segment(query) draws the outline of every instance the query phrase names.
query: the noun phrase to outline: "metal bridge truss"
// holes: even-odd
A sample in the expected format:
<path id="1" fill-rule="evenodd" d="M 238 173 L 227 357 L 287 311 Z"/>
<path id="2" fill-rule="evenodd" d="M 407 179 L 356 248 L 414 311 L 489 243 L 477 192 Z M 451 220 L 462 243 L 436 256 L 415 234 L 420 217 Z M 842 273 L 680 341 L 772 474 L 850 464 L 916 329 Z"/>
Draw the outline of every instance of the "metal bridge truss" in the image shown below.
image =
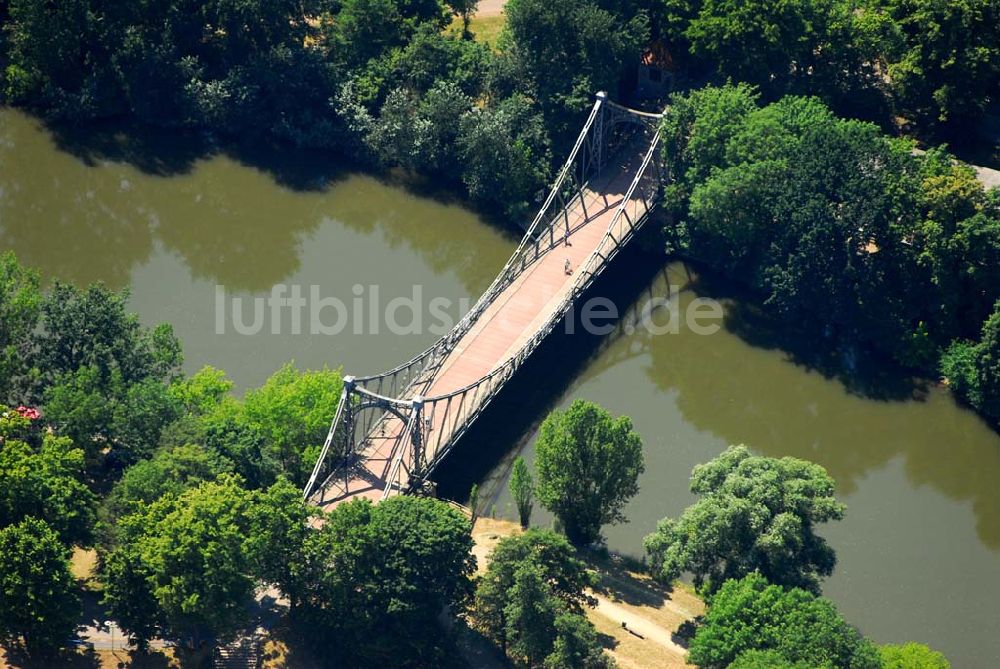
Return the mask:
<path id="1" fill-rule="evenodd" d="M 629 109 L 610 101 L 600 92 L 566 162 L 562 166 L 546 199 L 513 254 L 480 299 L 451 331 L 426 350 L 400 366 L 373 376 L 345 378 L 341 398 L 327 437 L 304 491 L 304 498 L 322 497 L 324 488 L 354 465 L 373 440 L 390 440 L 393 457 L 382 497 L 418 490 L 498 392 L 571 308 L 576 299 L 639 229 L 662 195 L 658 124 L 661 115 Z M 625 148 L 641 145 L 647 147 L 642 161 L 601 242 L 575 274 L 577 283 L 548 320 L 513 356 L 470 385 L 433 397 L 424 397 L 444 361 L 497 297 L 531 265 L 558 245 L 575 228 L 590 220 L 584 191 Z"/>

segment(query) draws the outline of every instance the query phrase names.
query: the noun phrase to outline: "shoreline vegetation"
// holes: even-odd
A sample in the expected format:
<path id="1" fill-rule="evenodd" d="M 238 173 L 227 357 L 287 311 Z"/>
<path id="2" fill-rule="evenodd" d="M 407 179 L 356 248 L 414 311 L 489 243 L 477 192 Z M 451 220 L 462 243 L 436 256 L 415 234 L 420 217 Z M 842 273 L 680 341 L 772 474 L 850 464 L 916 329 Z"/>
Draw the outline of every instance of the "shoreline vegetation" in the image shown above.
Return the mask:
<path id="1" fill-rule="evenodd" d="M 1000 90 L 1000 16 L 993 0 L 814 0 L 792 3 L 679 0 L 509 0 L 496 40 L 482 22 L 483 43 L 449 27 L 457 14 L 463 28 L 476 5 L 462 0 L 371 0 L 109 4 L 94 0 L 12 0 L 0 4 L 0 101 L 61 124 L 124 116 L 146 125 L 331 150 L 373 170 L 418 174 L 508 221 L 528 217 L 571 142 L 595 90 L 630 100 L 642 62 L 660 52 L 659 73 L 677 84 L 662 126 L 666 167 L 663 244 L 669 254 L 690 255 L 751 290 L 767 321 L 821 343 L 826 370 L 863 383 L 870 360 L 887 360 L 917 377 L 946 377 L 951 390 L 996 426 L 1000 423 L 1000 189 L 988 190 L 942 143 L 978 126 Z M 172 651 L 155 651 L 153 663 L 193 666 L 267 621 L 313 655 L 346 666 L 450 667 L 456 660 L 441 620 L 467 624 L 502 660 L 530 669 L 609 669 L 618 660 L 624 667 L 688 660 L 704 667 L 948 668 L 945 658 L 923 645 L 877 646 L 848 623 L 820 590 L 837 559 L 816 528 L 845 514 L 826 469 L 801 459 L 762 457 L 736 445 L 691 472 L 697 503 L 662 519 L 645 540 L 651 578 L 597 552 L 603 526 L 618 523 L 644 469 L 642 441 L 629 419 L 582 400 L 544 419 L 534 475 L 522 461 L 515 489 L 523 532 L 497 520 L 478 524 L 452 505 L 416 495 L 351 502 L 324 514 L 301 500 L 302 485 L 326 436 L 344 382 L 339 368 L 303 372 L 288 364 L 240 399 L 223 371 L 209 367 L 185 377 L 181 344 L 168 324 L 147 329 L 127 308 L 127 293 L 55 282 L 44 291 L 39 275 L 7 252 L 0 256 L 0 635 L 12 664 L 49 667 L 70 657 L 92 667 L 119 656 L 67 650 L 81 619 L 110 620 L 139 648 L 169 638 Z M 558 517 L 559 532 L 529 526 L 534 499 Z M 684 589 L 657 586 L 690 572 L 707 607 Z M 884 387 L 859 383 L 857 391 L 890 398 Z M 922 154 L 900 128 L 928 142 Z"/>
<path id="2" fill-rule="evenodd" d="M 880 359 L 900 366 L 903 374 L 946 383 L 953 393 L 995 427 L 1000 425 L 1000 306 L 1000 195 L 977 184 L 976 175 L 938 143 L 966 136 L 997 103 L 987 92 L 1000 81 L 1000 50 L 991 11 L 974 0 L 945 17 L 931 7 L 879 0 L 848 10 L 846 0 L 779 10 L 765 6 L 744 9 L 759 20 L 725 44 L 717 31 L 744 15 L 700 2 L 633 0 L 620 6 L 588 0 L 593 12 L 536 0 L 511 0 L 505 7 L 431 1 L 398 7 L 387 0 L 375 11 L 358 0 L 336 5 L 284 6 L 246 16 L 209 4 L 201 18 L 220 29 L 212 37 L 173 17 L 166 38 L 149 34 L 143 16 L 108 15 L 100 28 L 79 14 L 38 15 L 31 0 L 16 0 L 5 33 L 4 101 L 64 124 L 117 115 L 149 127 L 184 128 L 230 138 L 259 138 L 313 150 L 330 150 L 358 167 L 438 198 L 458 197 L 510 232 L 528 217 L 572 139 L 592 93 L 601 89 L 627 100 L 634 90 L 637 64 L 648 44 L 665 45 L 675 89 L 665 124 L 665 160 L 675 179 L 667 188 L 664 240 L 669 253 L 695 258 L 750 289 L 771 318 L 789 328 L 815 322 L 802 336 L 824 343 L 827 370 L 866 392 L 855 378 Z M 102 64 L 116 30 L 130 32 L 127 50 L 83 80 L 64 71 L 27 41 L 57 19 L 84 29 L 65 46 Z M 887 161 L 877 184 L 819 177 L 830 172 L 865 174 L 863 161 Z M 980 83 L 961 96 L 941 68 L 947 53 L 962 76 Z M 897 136 L 901 116 L 928 150 L 915 155 L 916 141 Z M 790 168 L 803 165 L 796 188 L 779 188 Z M 762 52 L 773 66 L 768 76 L 749 64 Z M 931 33 L 936 56 L 918 48 Z M 725 196 L 727 187 L 744 189 L 744 200 Z M 160 105 L 139 94 L 152 84 Z M 768 218 L 786 227 L 784 235 L 769 228 Z M 104 98 L 120 88 L 124 104 Z M 768 26 L 786 39 L 764 38 Z M 712 114 L 730 115 L 729 122 L 713 122 Z M 248 109 L 235 108 L 236 100 L 253 101 Z M 726 78 L 749 83 L 718 86 Z M 580 35 L 600 35 L 593 45 Z"/>

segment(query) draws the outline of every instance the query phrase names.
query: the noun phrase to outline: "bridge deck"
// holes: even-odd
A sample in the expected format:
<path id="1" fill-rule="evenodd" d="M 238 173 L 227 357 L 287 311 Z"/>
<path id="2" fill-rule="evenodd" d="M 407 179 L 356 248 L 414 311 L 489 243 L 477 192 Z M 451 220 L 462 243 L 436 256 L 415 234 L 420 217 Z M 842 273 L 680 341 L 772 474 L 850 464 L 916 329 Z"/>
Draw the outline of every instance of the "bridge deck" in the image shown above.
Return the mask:
<path id="1" fill-rule="evenodd" d="M 557 238 L 557 245 L 530 266 L 507 287 L 484 312 L 442 363 L 424 394 L 429 397 L 442 395 L 464 387 L 480 379 L 515 355 L 531 337 L 548 323 L 578 281 L 576 271 L 566 275 L 565 264 L 567 258 L 574 269 L 582 265 L 600 244 L 640 165 L 642 154 L 628 156 L 606 165 L 603 177 L 595 180 L 584 190 L 587 218 L 578 197 L 569 208 L 571 231 L 568 245 Z M 344 469 L 330 478 L 314 501 L 327 510 L 346 500 L 358 497 L 382 499 L 395 456 L 396 435 L 405 429 L 403 421 L 389 413 L 380 426 L 374 430 L 353 467 Z M 454 428 L 440 411 L 429 417 L 433 439 L 428 439 L 428 445 L 447 441 L 439 438 L 437 432 Z M 618 239 L 623 237 L 628 224 L 622 217 L 611 232 Z M 433 458 L 434 452 L 427 452 L 427 459 Z M 561 234 L 564 228 L 561 223 L 557 229 Z"/>

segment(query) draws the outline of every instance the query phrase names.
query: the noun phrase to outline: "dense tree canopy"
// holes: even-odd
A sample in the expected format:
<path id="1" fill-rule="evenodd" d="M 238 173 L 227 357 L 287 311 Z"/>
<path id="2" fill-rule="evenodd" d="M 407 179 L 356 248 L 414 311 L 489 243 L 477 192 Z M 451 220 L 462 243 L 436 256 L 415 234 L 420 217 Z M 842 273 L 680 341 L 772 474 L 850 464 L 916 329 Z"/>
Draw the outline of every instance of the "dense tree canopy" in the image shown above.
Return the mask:
<path id="1" fill-rule="evenodd" d="M 115 485 L 105 503 L 112 520 L 131 514 L 165 496 L 175 496 L 205 481 L 212 481 L 222 474 L 232 472 L 233 464 L 214 451 L 197 445 L 185 445 L 159 450 L 153 457 L 141 461 L 126 470 L 121 478 Z"/>
<path id="2" fill-rule="evenodd" d="M 39 449 L 19 440 L 0 441 L 0 527 L 15 524 L 28 517 L 44 518 L 61 540 L 67 543 L 86 543 L 90 540 L 95 518 L 95 497 L 82 480 L 84 473 L 84 453 L 65 438 L 46 435 Z"/>
<path id="3" fill-rule="evenodd" d="M 843 518 L 844 506 L 834 498 L 834 481 L 821 466 L 789 457 L 779 459 L 755 456 L 744 445 L 730 448 L 709 463 L 695 466 L 691 479 L 691 491 L 702 497 L 677 519 L 664 519 L 644 542 L 655 574 L 669 582 L 685 572 L 693 572 L 696 584 L 710 593 L 719 588 L 726 579 L 739 578 L 757 570 L 773 583 L 799 587 L 818 592 L 820 578 L 831 573 L 835 564 L 835 553 L 815 531 L 818 524 Z"/>
<path id="4" fill-rule="evenodd" d="M 0 254 L 0 403 L 16 403 L 22 399 L 17 391 L 25 388 L 16 388 L 14 384 L 18 381 L 26 384 L 31 369 L 32 335 L 39 318 L 42 300 L 37 273 L 20 265 L 13 253 L 8 251 Z"/>
<path id="5" fill-rule="evenodd" d="M 601 648 L 593 625 L 582 615 L 584 606 L 595 603 L 584 589 L 594 585 L 594 578 L 576 556 L 574 549 L 564 538 L 550 531 L 532 528 L 522 534 L 506 537 L 499 542 L 490 556 L 488 569 L 478 584 L 475 595 L 474 615 L 478 627 L 505 651 L 507 656 L 530 667 L 602 669 L 613 665 Z"/>
<path id="6" fill-rule="evenodd" d="M 322 528 L 305 540 L 300 561 L 292 567 L 301 580 L 299 617 L 315 630 L 322 630 L 325 639 L 339 639 L 336 649 L 324 644 L 324 653 L 336 653 L 340 660 L 352 666 L 425 666 L 439 663 L 441 650 L 436 618 L 446 606 L 458 611 L 471 593 L 471 576 L 475 568 L 470 523 L 462 513 L 438 500 L 413 497 L 393 497 L 373 506 L 368 500 L 356 500 L 336 507 L 325 519 Z"/>
<path id="7" fill-rule="evenodd" d="M 517 569 L 525 564 L 530 563 L 538 567 L 553 596 L 562 600 L 567 609 L 577 613 L 582 612 L 584 606 L 593 603 L 584 590 L 594 584 L 583 562 L 578 559 L 573 548 L 564 537 L 551 531 L 532 528 L 522 534 L 504 538 L 497 545 L 490 556 L 488 570 L 478 585 L 475 600 L 476 617 L 479 624 L 490 637 L 502 645 L 505 636 L 506 620 L 504 612 L 507 594 L 513 586 Z"/>
<path id="8" fill-rule="evenodd" d="M 753 573 L 738 580 L 728 580 L 711 599 L 709 609 L 689 646 L 689 660 L 700 667 L 723 668 L 734 662 L 741 667 L 814 667 L 854 669 L 878 669 L 880 662 L 876 648 L 844 620 L 830 601 L 798 588 L 786 589 L 769 583 L 759 574 Z M 765 651 L 767 655 L 756 654 L 750 658 L 740 659 L 743 653 Z"/>
<path id="9" fill-rule="evenodd" d="M 649 18 L 645 12 L 630 12 L 629 4 L 603 3 L 587 0 L 510 0 L 505 7 L 510 41 L 518 47 L 510 57 L 520 59 L 528 79 L 527 88 L 543 105 L 547 122 L 554 124 L 555 137 L 565 144 L 574 135 L 594 93 L 603 90 L 617 95 L 618 83 L 624 70 L 633 68 L 650 37 Z"/>
<path id="10" fill-rule="evenodd" d="M 598 540 L 602 525 L 623 521 L 623 506 L 638 490 L 638 477 L 644 471 L 641 438 L 632 427 L 631 420 L 626 416 L 615 418 L 595 403 L 577 400 L 568 409 L 551 413 L 542 424 L 536 445 L 538 478 L 537 495 L 541 503 L 559 518 L 571 540 L 580 543 L 589 543 Z"/>
<path id="11" fill-rule="evenodd" d="M 51 653 L 61 647 L 74 631 L 80 610 L 80 604 L 69 567 L 68 550 L 60 541 L 58 535 L 43 520 L 28 517 L 16 524 L 0 528 L 0 640 L 23 646 L 31 656 Z"/>
<path id="12" fill-rule="evenodd" d="M 534 483 L 528 467 L 523 458 L 519 456 L 515 459 L 509 482 L 509 489 L 517 507 L 521 526 L 525 528 L 529 525 L 533 505 Z"/>
<path id="13" fill-rule="evenodd" d="M 288 586 L 276 563 L 285 559 L 284 552 L 295 549 L 299 530 L 304 531 L 306 514 L 301 497 L 281 481 L 268 491 L 256 492 L 245 490 L 236 476 L 224 475 L 173 495 L 167 494 L 150 504 L 140 504 L 138 511 L 119 520 L 114 544 L 106 548 L 102 559 L 106 603 L 123 628 L 138 639 L 147 639 L 158 632 L 195 640 L 230 636 L 247 621 L 248 607 L 258 583 L 264 580 Z"/>
<path id="14" fill-rule="evenodd" d="M 954 128 L 981 114 L 990 100 L 995 100 L 1000 86 L 1000 6 L 992 0 L 885 0 L 883 11 L 892 19 L 893 27 L 901 35 L 902 47 L 887 54 L 890 87 L 899 110 L 923 121 L 950 121 Z"/>
<path id="15" fill-rule="evenodd" d="M 999 296 L 996 270 L 1000 249 L 1000 211 L 997 193 L 986 193 L 970 169 L 939 148 L 917 155 L 911 142 L 889 138 L 871 124 L 837 119 L 817 99 L 790 97 L 760 108 L 753 88 L 729 85 L 720 88 L 708 87 L 677 98 L 664 119 L 665 158 L 675 179 L 667 190 L 672 222 L 667 231 L 672 248 L 694 255 L 757 290 L 770 314 L 802 333 L 844 350 L 848 364 L 867 354 L 893 359 L 900 365 L 932 374 L 942 351 L 955 339 L 975 339 Z"/>
<path id="16" fill-rule="evenodd" d="M 942 373 L 949 379 L 951 386 L 960 397 L 979 410 L 995 424 L 1000 424 L 1000 300 L 993 313 L 983 325 L 981 340 L 977 343 L 965 341 L 957 341 L 952 344 L 942 357 Z"/>
<path id="17" fill-rule="evenodd" d="M 878 650 L 881 661 L 882 669 L 950 669 L 950 664 L 942 654 L 922 644 L 910 642 L 905 644 L 897 645 L 892 644 L 880 646 Z"/>
<path id="18" fill-rule="evenodd" d="M 299 484 L 303 484 L 329 430 L 329 424 L 339 402 L 342 385 L 341 372 L 332 370 L 300 371 L 289 363 L 277 371 L 259 388 L 248 391 L 242 401 L 222 394 L 223 379 L 212 370 L 203 370 L 199 384 L 208 384 L 207 388 L 193 391 L 198 395 L 204 395 L 199 412 L 201 416 L 196 429 L 204 443 L 232 461 L 236 470 L 251 487 L 264 487 L 273 483 L 280 474 Z"/>

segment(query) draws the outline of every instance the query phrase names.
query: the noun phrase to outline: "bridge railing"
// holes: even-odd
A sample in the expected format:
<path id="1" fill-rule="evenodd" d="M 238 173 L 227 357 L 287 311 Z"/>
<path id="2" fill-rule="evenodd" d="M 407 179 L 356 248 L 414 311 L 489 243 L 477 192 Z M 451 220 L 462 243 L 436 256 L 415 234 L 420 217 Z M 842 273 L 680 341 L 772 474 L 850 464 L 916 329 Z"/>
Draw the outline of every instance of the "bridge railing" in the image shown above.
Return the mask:
<path id="1" fill-rule="evenodd" d="M 426 473 L 430 473 L 444 457 L 506 383 L 569 311 L 578 297 L 587 289 L 626 242 L 637 232 L 659 200 L 660 188 L 659 144 L 660 136 L 658 129 L 653 136 L 641 164 L 600 243 L 578 270 L 579 279 L 548 320 L 516 353 L 484 377 L 467 386 L 440 396 L 425 398 L 424 403 L 427 422 L 437 433 L 423 436 L 429 456 Z"/>
<path id="2" fill-rule="evenodd" d="M 473 307 L 447 335 L 406 363 L 383 373 L 356 379 L 359 385 L 370 387 L 379 394 L 398 397 L 419 392 L 420 381 L 432 378 L 437 366 L 468 331 L 497 296 L 534 262 L 560 242 L 564 236 L 554 234 L 561 221 L 568 231 L 586 221 L 588 214 L 583 194 L 588 181 L 601 171 L 608 158 L 620 148 L 620 142 L 629 134 L 624 130 L 641 128 L 660 116 L 630 110 L 607 100 L 606 94 L 599 93 L 568 157 L 560 169 L 548 195 L 511 256 L 490 285 Z M 571 206 L 576 198 L 580 198 L 580 211 Z M 559 211 L 552 211 L 554 204 L 559 204 Z"/>
<path id="3" fill-rule="evenodd" d="M 405 435 L 420 440 L 430 457 L 425 474 L 434 467 L 571 306 L 577 294 L 586 287 L 628 237 L 615 238 L 612 234 L 622 220 L 627 221 L 629 237 L 655 202 L 655 193 L 646 194 L 638 188 L 650 165 L 659 166 L 653 158 L 659 137 L 656 125 L 660 115 L 637 112 L 608 101 L 605 94 L 599 94 L 567 160 L 560 169 L 552 188 L 519 244 L 487 290 L 453 330 L 411 360 L 380 374 L 350 379 L 304 493 L 308 498 L 333 453 L 341 462 L 341 466 L 373 438 L 382 437 L 373 433 L 397 416 L 408 428 L 396 437 L 389 481 L 396 485 L 404 464 Z M 482 379 L 462 389 L 427 400 L 420 419 L 413 423 L 412 399 L 428 390 L 441 364 L 496 298 L 532 264 L 558 245 L 577 226 L 590 219 L 585 194 L 591 179 L 600 177 L 604 167 L 634 135 L 656 135 L 598 250 L 581 266 L 580 275 L 587 277 L 561 305 L 551 322 L 537 332 L 514 355 Z M 639 201 L 631 202 L 637 192 L 641 195 Z M 564 234 L 555 234 L 560 225 Z M 611 240 L 615 243 L 602 252 Z"/>

